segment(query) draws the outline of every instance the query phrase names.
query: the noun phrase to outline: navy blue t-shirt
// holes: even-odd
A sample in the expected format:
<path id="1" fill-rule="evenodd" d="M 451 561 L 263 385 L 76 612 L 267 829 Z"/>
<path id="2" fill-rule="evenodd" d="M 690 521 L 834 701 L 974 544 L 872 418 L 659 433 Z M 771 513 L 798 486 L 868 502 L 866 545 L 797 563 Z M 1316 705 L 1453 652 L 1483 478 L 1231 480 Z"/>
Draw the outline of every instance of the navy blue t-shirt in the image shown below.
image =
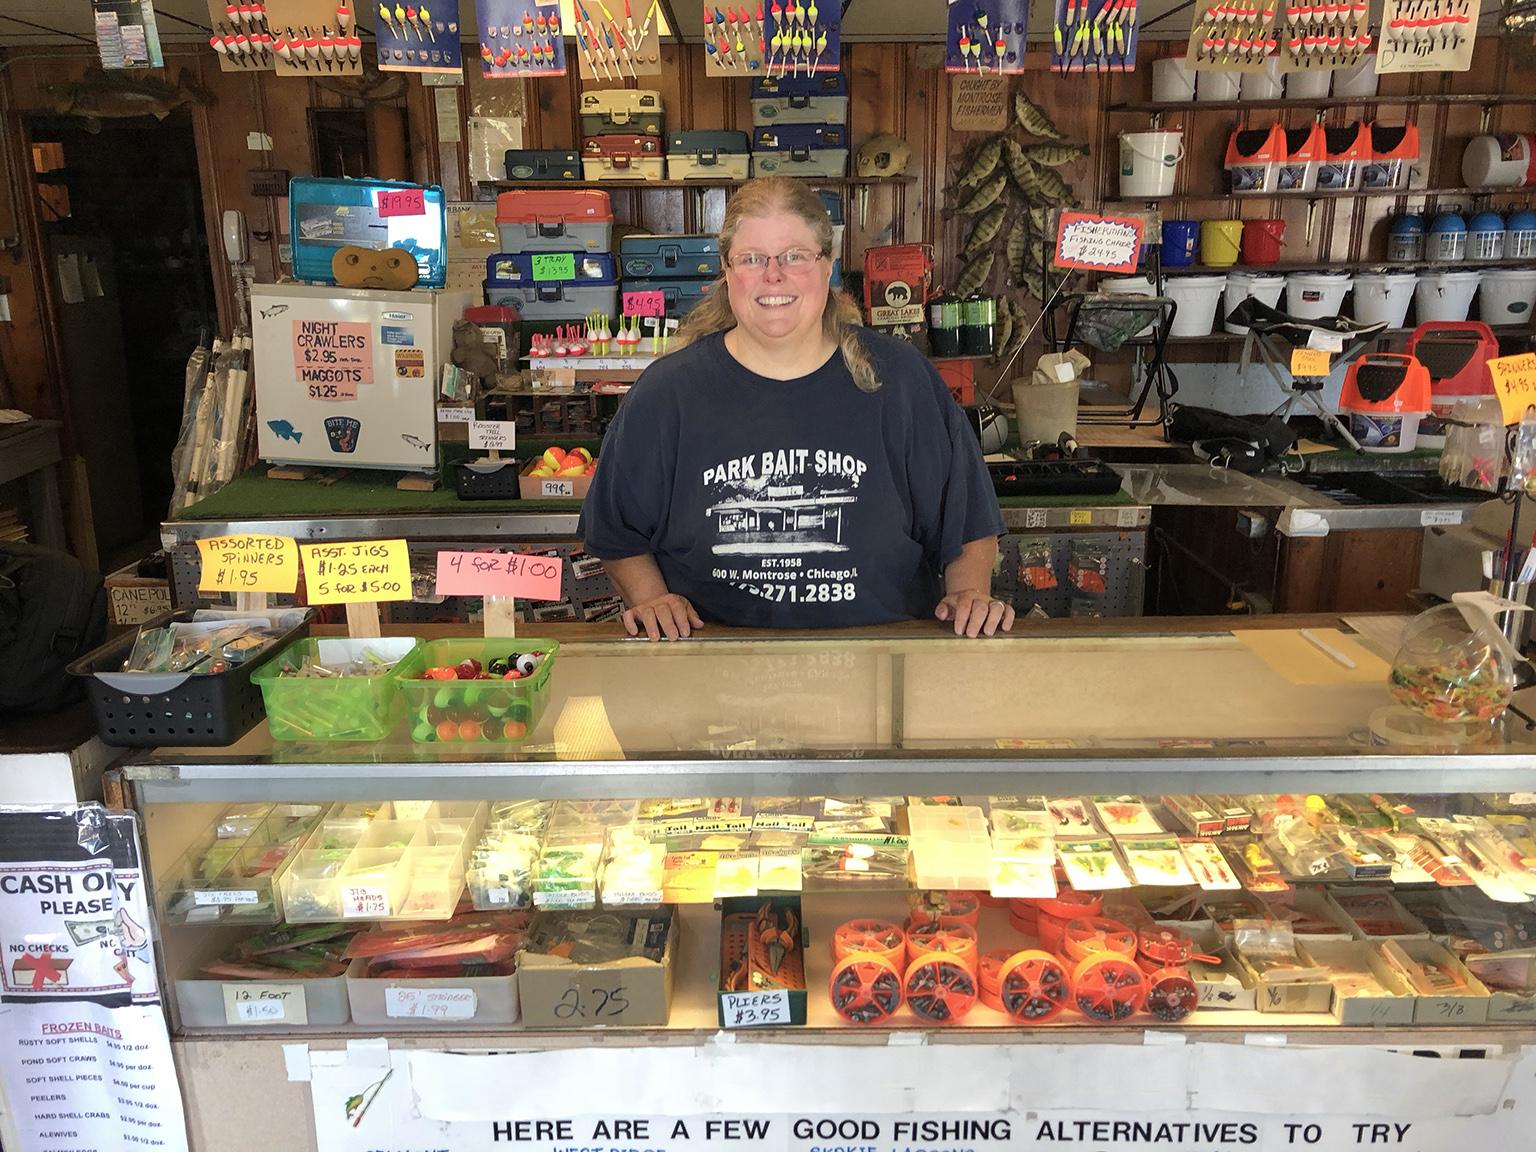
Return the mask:
<path id="1" fill-rule="evenodd" d="M 648 367 L 623 401 L 604 441 L 598 468 L 583 507 L 580 528 L 587 551 L 604 560 L 654 554 L 669 590 L 690 599 L 705 620 L 740 626 L 801 628 L 867 625 L 930 616 L 942 593 L 942 572 L 969 541 L 1002 533 L 1002 521 L 976 440 L 933 365 L 904 340 L 863 330 L 881 388 L 871 393 L 858 389 L 839 350 L 818 371 L 791 381 L 772 380 L 747 370 L 726 350 L 723 332 L 706 337 Z"/>

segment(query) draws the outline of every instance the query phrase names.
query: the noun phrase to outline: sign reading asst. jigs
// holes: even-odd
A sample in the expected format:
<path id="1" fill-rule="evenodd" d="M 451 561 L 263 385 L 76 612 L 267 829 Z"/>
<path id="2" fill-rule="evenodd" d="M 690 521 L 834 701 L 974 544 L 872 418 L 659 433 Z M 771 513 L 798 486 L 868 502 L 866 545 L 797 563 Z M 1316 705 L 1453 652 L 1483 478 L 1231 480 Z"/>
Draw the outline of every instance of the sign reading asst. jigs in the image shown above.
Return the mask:
<path id="1" fill-rule="evenodd" d="M 1062 212 L 1059 221 L 1054 266 L 1062 268 L 1130 273 L 1136 269 L 1145 224 L 1141 218 L 1132 216 L 1104 216 L 1078 212 Z"/>

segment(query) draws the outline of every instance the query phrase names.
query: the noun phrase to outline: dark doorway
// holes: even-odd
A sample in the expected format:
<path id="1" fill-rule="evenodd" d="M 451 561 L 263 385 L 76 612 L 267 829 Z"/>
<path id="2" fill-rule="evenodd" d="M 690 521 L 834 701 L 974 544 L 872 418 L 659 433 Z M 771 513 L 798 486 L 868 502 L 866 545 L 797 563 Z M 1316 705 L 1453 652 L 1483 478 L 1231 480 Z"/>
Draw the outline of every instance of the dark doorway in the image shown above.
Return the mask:
<path id="1" fill-rule="evenodd" d="M 94 527 L 103 564 L 118 554 L 138 553 L 137 544 L 155 541 L 172 492 L 171 455 L 181 423 L 187 358 L 202 336 L 217 330 L 216 307 L 191 114 L 183 108 L 158 121 L 152 117 L 123 118 L 35 117 L 29 123 L 42 226 L 60 320 L 68 401 L 75 438 L 89 477 Z"/>

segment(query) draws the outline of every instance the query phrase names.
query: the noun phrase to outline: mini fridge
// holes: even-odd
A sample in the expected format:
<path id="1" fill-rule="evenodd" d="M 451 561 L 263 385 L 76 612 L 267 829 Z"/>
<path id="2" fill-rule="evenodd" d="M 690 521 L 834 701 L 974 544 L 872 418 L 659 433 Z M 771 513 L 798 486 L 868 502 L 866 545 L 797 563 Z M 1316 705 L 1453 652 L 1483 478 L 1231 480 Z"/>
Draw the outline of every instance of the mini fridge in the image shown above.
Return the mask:
<path id="1" fill-rule="evenodd" d="M 436 400 L 439 377 L 452 347 L 452 326 L 477 299 L 473 292 L 449 290 L 380 291 L 283 283 L 252 287 L 252 331 L 259 456 L 272 463 L 428 472 L 436 467 Z"/>

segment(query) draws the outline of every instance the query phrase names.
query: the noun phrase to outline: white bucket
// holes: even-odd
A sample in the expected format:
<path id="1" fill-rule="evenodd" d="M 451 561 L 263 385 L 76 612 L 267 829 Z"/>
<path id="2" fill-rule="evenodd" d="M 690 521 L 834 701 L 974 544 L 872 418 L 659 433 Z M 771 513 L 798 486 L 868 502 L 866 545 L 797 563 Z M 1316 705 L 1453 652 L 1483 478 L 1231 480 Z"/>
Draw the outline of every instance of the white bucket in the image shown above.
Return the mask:
<path id="1" fill-rule="evenodd" d="M 1223 318 L 1229 314 L 1244 300 L 1251 297 L 1270 307 L 1276 307 L 1285 285 L 1285 277 L 1281 275 L 1269 275 L 1250 273 L 1229 273 L 1223 297 L 1222 310 Z M 1223 329 L 1229 334 L 1246 335 L 1250 328 L 1223 319 Z"/>
<path id="2" fill-rule="evenodd" d="M 1217 307 L 1222 297 L 1227 281 L 1226 275 L 1171 276 L 1165 280 L 1165 294 L 1178 305 L 1170 329 L 1170 335 L 1176 337 L 1209 336 L 1214 329 Z"/>
<path id="3" fill-rule="evenodd" d="M 1336 317 L 1340 314 L 1344 299 L 1351 286 L 1351 278 L 1346 275 L 1315 273 L 1292 273 L 1286 277 L 1286 312 L 1295 317 L 1305 319 L 1320 319 Z"/>
<path id="4" fill-rule="evenodd" d="M 1196 74 L 1196 100 L 1203 102 L 1230 102 L 1239 100 L 1240 90 L 1240 75 L 1233 72 L 1211 71 L 1201 71 Z"/>
<path id="5" fill-rule="evenodd" d="M 1428 322 L 1461 322 L 1467 319 L 1473 297 L 1476 293 L 1482 274 L 1477 271 L 1426 271 L 1421 274 L 1415 293 L 1416 319 L 1421 324 Z"/>
<path id="6" fill-rule="evenodd" d="M 1536 269 L 1491 269 L 1482 273 L 1481 292 L 1479 299 L 1479 319 L 1488 324 L 1512 324 L 1529 322 L 1536 307 Z"/>
<path id="7" fill-rule="evenodd" d="M 1148 199 L 1166 197 L 1173 193 L 1178 163 L 1183 157 L 1182 131 L 1122 133 L 1120 137 L 1120 195 L 1128 199 Z"/>
<path id="8" fill-rule="evenodd" d="M 1106 277 L 1099 281 L 1098 290 L 1103 293 L 1122 295 L 1153 297 L 1157 296 L 1155 283 L 1149 277 Z M 1155 320 L 1134 335 L 1139 336 L 1150 336 L 1157 330 Z"/>
<path id="9" fill-rule="evenodd" d="M 1337 98 L 1364 98 L 1376 95 L 1378 88 L 1378 77 L 1376 71 L 1376 56 L 1374 52 L 1364 54 L 1355 65 L 1334 70 L 1332 81 L 1333 96 Z"/>
<path id="10" fill-rule="evenodd" d="M 1363 323 L 1385 323 L 1391 328 L 1404 328 L 1419 276 L 1413 272 L 1381 274 L 1362 274 L 1354 276 L 1353 293 L 1353 314 L 1356 321 Z"/>
<path id="11" fill-rule="evenodd" d="M 1325 68 L 1291 72 L 1287 75 L 1285 97 L 1290 100 L 1302 100 L 1328 98 L 1332 73 Z"/>
<path id="12" fill-rule="evenodd" d="M 1350 432 L 1367 453 L 1390 454 L 1412 452 L 1417 445 L 1417 431 L 1422 414 L 1414 412 L 1393 413 L 1359 412 L 1345 408 L 1344 412 Z"/>
<path id="13" fill-rule="evenodd" d="M 1281 98 L 1284 86 L 1283 76 L 1280 70 L 1280 60 L 1278 56 L 1271 56 L 1266 61 L 1262 71 L 1242 73 L 1240 80 L 1240 94 L 1242 100 L 1272 100 Z"/>
<path id="14" fill-rule="evenodd" d="M 1154 60 L 1153 67 L 1152 101 L 1158 103 L 1178 103 L 1194 101 L 1196 92 L 1196 76 L 1181 56 Z"/>

